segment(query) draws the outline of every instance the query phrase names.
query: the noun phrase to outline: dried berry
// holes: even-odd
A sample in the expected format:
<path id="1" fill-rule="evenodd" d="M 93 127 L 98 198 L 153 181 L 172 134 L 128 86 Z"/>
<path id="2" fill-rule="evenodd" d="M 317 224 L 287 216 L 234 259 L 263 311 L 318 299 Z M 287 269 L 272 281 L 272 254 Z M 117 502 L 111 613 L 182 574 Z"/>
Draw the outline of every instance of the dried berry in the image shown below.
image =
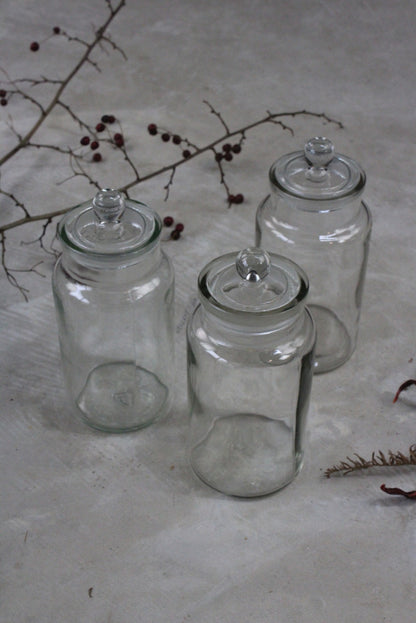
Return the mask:
<path id="1" fill-rule="evenodd" d="M 176 240 L 178 240 L 180 238 L 181 234 L 179 230 L 176 229 L 172 231 L 170 235 L 171 239 Z"/>
<path id="2" fill-rule="evenodd" d="M 2 98 L 0 101 L 1 106 L 5 106 L 9 103 L 8 102 L 6 98 Z"/>
<path id="3" fill-rule="evenodd" d="M 231 152 L 232 151 L 227 151 L 224 155 L 224 159 L 227 161 L 231 161 L 233 160 L 233 156 Z"/>
<path id="4" fill-rule="evenodd" d="M 30 44 L 30 50 L 34 52 L 38 51 L 40 46 L 38 42 L 35 41 Z"/>
<path id="5" fill-rule="evenodd" d="M 124 144 L 124 138 L 122 134 L 120 133 L 116 133 L 114 136 L 114 140 L 115 144 L 119 147 L 122 147 Z"/>
<path id="6" fill-rule="evenodd" d="M 244 199 L 244 198 L 243 194 L 239 193 L 240 194 L 235 195 L 234 199 L 234 203 L 239 204 L 243 203 Z"/>
<path id="7" fill-rule="evenodd" d="M 108 115 L 107 118 L 108 116 L 108 121 L 106 121 L 110 124 L 113 124 L 116 120 L 115 116 L 113 115 Z"/>
<path id="8" fill-rule="evenodd" d="M 227 143 L 222 146 L 222 150 L 226 153 L 231 151 L 232 149 L 232 148 L 231 144 Z"/>
<path id="9" fill-rule="evenodd" d="M 173 225 L 174 221 L 173 217 L 169 216 L 165 216 L 163 220 L 163 224 L 167 227 L 171 227 Z"/>
<path id="10" fill-rule="evenodd" d="M 182 140 L 180 136 L 178 135 L 174 135 L 172 138 L 173 143 L 177 145 L 179 145 L 180 144 Z"/>
<path id="11" fill-rule="evenodd" d="M 156 135 L 158 132 L 157 125 L 153 123 L 149 124 L 147 129 L 148 129 L 149 134 L 154 135 Z"/>
<path id="12" fill-rule="evenodd" d="M 100 162 L 102 159 L 102 157 L 100 153 L 97 152 L 93 154 L 93 158 L 92 158 L 94 162 Z"/>
<path id="13" fill-rule="evenodd" d="M 101 121 L 105 124 L 105 123 L 109 123 L 109 115 L 104 115 L 101 117 Z"/>
<path id="14" fill-rule="evenodd" d="M 61 30 L 59 26 L 55 26 L 53 29 L 53 33 L 56 34 L 60 34 Z"/>
<path id="15" fill-rule="evenodd" d="M 184 224 L 182 223 L 177 223 L 175 227 L 175 230 L 179 232 L 182 232 L 184 229 Z"/>
<path id="16" fill-rule="evenodd" d="M 105 129 L 105 125 L 101 122 L 97 124 L 95 129 L 96 129 L 97 132 L 103 132 Z"/>
<path id="17" fill-rule="evenodd" d="M 237 144 L 235 144 L 232 146 L 232 150 L 234 154 L 239 154 L 241 151 L 241 145 Z"/>
<path id="18" fill-rule="evenodd" d="M 93 141 L 90 146 L 92 150 L 96 150 L 99 146 L 99 145 L 98 141 Z"/>
<path id="19" fill-rule="evenodd" d="M 167 142 L 170 140 L 170 134 L 166 132 L 161 135 L 161 137 L 162 141 Z"/>
<path id="20" fill-rule="evenodd" d="M 223 154 L 219 153 L 216 153 L 215 155 L 215 159 L 218 163 L 219 162 L 223 159 Z"/>
<path id="21" fill-rule="evenodd" d="M 184 150 L 182 153 L 183 158 L 187 159 L 191 156 L 191 152 L 188 150 Z"/>
<path id="22" fill-rule="evenodd" d="M 90 138 L 87 136 L 83 136 L 80 141 L 81 145 L 85 145 L 83 146 L 89 145 L 90 141 Z"/>
<path id="23" fill-rule="evenodd" d="M 7 93 L 4 89 L 0 89 L 0 98 L 5 98 L 7 94 Z"/>

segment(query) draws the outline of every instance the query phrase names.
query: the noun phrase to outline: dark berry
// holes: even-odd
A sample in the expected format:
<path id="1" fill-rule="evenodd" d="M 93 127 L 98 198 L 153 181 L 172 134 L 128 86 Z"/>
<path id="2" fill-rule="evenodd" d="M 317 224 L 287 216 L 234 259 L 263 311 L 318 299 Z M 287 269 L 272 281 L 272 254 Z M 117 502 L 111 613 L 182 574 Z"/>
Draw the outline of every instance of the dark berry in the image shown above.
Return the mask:
<path id="1" fill-rule="evenodd" d="M 181 138 L 179 135 L 174 135 L 172 139 L 173 143 L 177 145 L 179 145 L 180 144 L 182 139 Z"/>
<path id="2" fill-rule="evenodd" d="M 167 227 L 171 227 L 173 225 L 174 221 L 173 217 L 169 216 L 165 216 L 163 220 L 163 224 Z"/>
<path id="3" fill-rule="evenodd" d="M 39 43 L 35 41 L 30 44 L 30 50 L 34 52 L 38 51 L 39 49 Z"/>
<path id="4" fill-rule="evenodd" d="M 215 155 L 215 159 L 218 163 L 219 162 L 222 160 L 223 156 L 224 155 L 220 153 L 216 153 Z"/>
<path id="5" fill-rule="evenodd" d="M 114 136 L 114 141 L 115 143 L 118 147 L 122 147 L 124 144 L 124 139 L 122 134 L 118 133 L 117 132 Z"/>
<path id="6" fill-rule="evenodd" d="M 101 154 L 97 152 L 93 154 L 93 161 L 95 162 L 99 162 L 103 159 L 102 158 Z"/>
<path id="7" fill-rule="evenodd" d="M 59 26 L 55 26 L 53 29 L 54 34 L 60 34 L 60 28 Z"/>
<path id="8" fill-rule="evenodd" d="M 2 98 L 6 97 L 7 93 L 4 89 L 0 89 L 0 98 Z"/>
<path id="9" fill-rule="evenodd" d="M 102 123 L 98 123 L 95 128 L 97 132 L 103 132 L 105 129 L 105 125 Z"/>
<path id="10" fill-rule="evenodd" d="M 82 137 L 80 141 L 81 145 L 89 145 L 90 141 L 90 138 L 87 136 L 83 136 L 85 137 Z"/>
<path id="11" fill-rule="evenodd" d="M 233 160 L 233 156 L 231 152 L 229 151 L 227 151 L 224 156 L 225 160 L 227 161 L 231 161 Z"/>
<path id="12" fill-rule="evenodd" d="M 170 235 L 171 239 L 176 240 L 178 240 L 180 238 L 181 234 L 179 230 L 176 229 L 172 231 Z"/>
<path id="13" fill-rule="evenodd" d="M 228 200 L 230 204 L 236 203 L 235 202 L 235 195 L 230 194 L 229 196 L 228 194 Z"/>
<path id="14" fill-rule="evenodd" d="M 9 103 L 8 102 L 6 98 L 2 98 L 0 101 L 1 106 L 5 106 Z"/>
<path id="15" fill-rule="evenodd" d="M 106 121 L 110 124 L 113 124 L 115 121 L 116 120 L 114 115 L 108 115 L 107 118 L 108 116 L 108 121 Z"/>
<path id="16" fill-rule="evenodd" d="M 92 150 L 96 150 L 99 146 L 99 145 L 98 141 L 93 141 L 90 146 Z"/>
<path id="17" fill-rule="evenodd" d="M 147 129 L 148 129 L 149 134 L 154 135 L 156 135 L 158 132 L 157 125 L 153 123 L 149 124 Z"/>
<path id="18" fill-rule="evenodd" d="M 235 144 L 232 146 L 232 150 L 234 154 L 239 154 L 241 151 L 241 146 L 239 144 Z"/>
<path id="19" fill-rule="evenodd" d="M 183 158 L 187 159 L 187 158 L 191 157 L 191 152 L 188 150 L 184 150 L 182 153 Z"/>
<path id="20" fill-rule="evenodd" d="M 222 146 L 223 151 L 227 153 L 228 152 L 230 152 L 232 148 L 231 144 L 227 143 Z"/>
<path id="21" fill-rule="evenodd" d="M 179 232 L 182 232 L 184 229 L 184 224 L 182 223 L 177 223 L 175 227 L 175 230 Z"/>
<path id="22" fill-rule="evenodd" d="M 234 203 L 239 204 L 240 204 L 244 201 L 244 197 L 243 194 L 239 193 L 234 198 Z"/>
<path id="23" fill-rule="evenodd" d="M 170 134 L 166 132 L 161 135 L 161 139 L 165 142 L 168 142 L 170 139 Z"/>
<path id="24" fill-rule="evenodd" d="M 101 117 L 101 121 L 105 124 L 105 123 L 109 123 L 109 115 L 104 115 Z"/>

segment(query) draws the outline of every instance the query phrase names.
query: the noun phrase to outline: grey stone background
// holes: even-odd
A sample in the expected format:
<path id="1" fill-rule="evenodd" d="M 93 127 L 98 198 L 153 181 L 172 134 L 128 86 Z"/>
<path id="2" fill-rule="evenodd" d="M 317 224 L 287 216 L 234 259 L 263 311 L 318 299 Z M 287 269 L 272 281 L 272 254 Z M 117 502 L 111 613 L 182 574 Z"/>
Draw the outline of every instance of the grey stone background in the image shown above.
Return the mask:
<path id="1" fill-rule="evenodd" d="M 182 240 L 163 246 L 174 262 L 177 278 L 177 395 L 170 419 L 135 435 L 111 436 L 88 431 L 68 414 L 62 384 L 50 281 L 53 260 L 36 245 L 20 245 L 39 236 L 39 226 L 29 226 L 8 234 L 8 262 L 17 269 L 42 261 L 43 278 L 21 272 L 21 283 L 30 290 L 27 303 L 1 274 L 0 325 L 0 622 L 171 623 L 326 622 L 407 623 L 415 619 L 415 502 L 382 494 L 379 484 L 415 488 L 414 468 L 381 470 L 326 480 L 323 470 L 356 451 L 366 457 L 379 448 L 406 451 L 415 440 L 415 406 L 411 390 L 394 406 L 391 401 L 400 382 L 415 375 L 415 161 L 415 121 L 416 7 L 414 1 L 222 0 L 130 0 L 111 27 L 111 35 L 127 54 L 127 62 L 117 53 L 97 55 L 102 73 L 88 66 L 68 91 L 68 100 L 91 124 L 104 113 L 114 112 L 120 120 L 131 152 L 146 173 L 172 160 L 173 148 L 147 135 L 146 124 L 155 121 L 201 144 L 222 135 L 222 128 L 202 102 L 209 99 L 234 130 L 261 118 L 267 110 L 280 112 L 304 109 L 325 113 L 344 124 L 343 130 L 306 116 L 289 119 L 295 135 L 267 125 L 249 134 L 244 151 L 226 172 L 231 189 L 246 195 L 244 205 L 227 208 L 212 158 L 202 157 L 178 168 L 168 202 L 163 201 L 167 176 L 136 187 L 131 195 L 186 223 Z M 293 484 L 275 495 L 252 501 L 228 499 L 199 484 L 189 472 L 185 451 L 187 416 L 183 320 L 192 308 L 198 270 L 215 255 L 252 244 L 256 206 L 268 191 L 267 170 L 277 156 L 301 148 L 308 137 L 325 134 L 333 140 L 337 150 L 358 160 L 367 172 L 366 200 L 373 212 L 374 225 L 358 345 L 352 359 L 339 370 L 314 378 L 305 467 Z M 42 42 L 55 24 L 86 38 L 106 13 L 105 2 L 2 0 L 0 28 L 0 65 L 14 78 L 65 73 L 79 54 L 79 46 L 54 39 Z M 0 186 L 20 194 L 35 213 L 71 206 L 92 196 L 91 187 L 78 178 L 58 185 L 70 172 L 66 159 L 27 150 L 4 167 Z M 14 142 L 8 123 L 23 131 L 37 116 L 18 103 L 0 109 L 1 152 Z M 40 134 L 46 140 L 79 141 L 79 132 L 61 112 L 50 119 Z M 120 186 L 129 180 L 129 171 L 108 152 L 98 171 L 103 186 Z M 10 207 L 1 201 L 0 223 L 14 217 Z M 37 54 L 27 51 L 31 40 L 42 41 Z"/>

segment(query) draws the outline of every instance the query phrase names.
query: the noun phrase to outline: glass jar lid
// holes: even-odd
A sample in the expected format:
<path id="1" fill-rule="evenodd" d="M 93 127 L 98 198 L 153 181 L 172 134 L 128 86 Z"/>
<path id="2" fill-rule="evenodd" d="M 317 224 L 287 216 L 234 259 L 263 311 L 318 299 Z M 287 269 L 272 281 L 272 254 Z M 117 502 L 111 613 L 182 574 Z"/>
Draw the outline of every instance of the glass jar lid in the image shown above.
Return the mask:
<path id="1" fill-rule="evenodd" d="M 334 145 L 330 140 L 324 137 L 314 137 L 307 141 L 303 151 L 299 151 L 288 154 L 280 158 L 272 165 L 269 175 L 272 188 L 286 194 L 304 199 L 315 200 L 331 200 L 355 196 L 362 193 L 366 180 L 365 172 L 357 162 L 343 155 L 335 153 Z"/>
<path id="2" fill-rule="evenodd" d="M 161 231 L 161 221 L 156 212 L 143 203 L 124 198 L 120 191 L 113 189 L 103 189 L 97 193 L 92 200 L 75 207 L 62 220 L 59 226 L 59 232 L 62 242 L 74 251 L 95 256 L 110 257 L 141 253 L 156 243 Z"/>
<path id="3" fill-rule="evenodd" d="M 234 252 L 221 256 L 212 261 L 201 271 L 198 281 L 200 298 L 203 305 L 218 315 L 237 314 L 241 317 L 250 318 L 262 316 L 267 317 L 292 309 L 305 298 L 309 287 L 308 278 L 302 269 L 290 260 L 281 256 L 267 252 L 259 248 L 249 247 L 238 253 Z"/>

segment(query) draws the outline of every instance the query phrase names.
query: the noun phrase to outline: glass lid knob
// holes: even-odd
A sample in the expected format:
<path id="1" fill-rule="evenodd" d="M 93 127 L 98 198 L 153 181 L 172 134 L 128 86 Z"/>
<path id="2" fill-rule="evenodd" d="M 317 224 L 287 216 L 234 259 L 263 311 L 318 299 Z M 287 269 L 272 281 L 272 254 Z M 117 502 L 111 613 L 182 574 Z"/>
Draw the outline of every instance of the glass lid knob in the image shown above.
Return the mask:
<path id="1" fill-rule="evenodd" d="M 119 222 L 125 208 L 125 204 L 123 196 L 118 190 L 112 189 L 101 189 L 95 196 L 92 202 L 94 211 L 101 224 L 111 224 Z"/>
<path id="2" fill-rule="evenodd" d="M 320 181 L 325 178 L 327 173 L 326 168 L 334 158 L 335 151 L 334 146 L 330 139 L 323 137 L 315 137 L 308 140 L 304 148 L 304 155 L 310 167 L 307 173 L 308 180 L 316 181 Z"/>
<path id="3" fill-rule="evenodd" d="M 238 255 L 236 261 L 236 266 L 238 274 L 245 280 L 251 282 L 258 282 L 264 279 L 270 273 L 270 258 L 267 252 L 259 248 L 254 247 L 250 247 L 241 251 Z"/>

